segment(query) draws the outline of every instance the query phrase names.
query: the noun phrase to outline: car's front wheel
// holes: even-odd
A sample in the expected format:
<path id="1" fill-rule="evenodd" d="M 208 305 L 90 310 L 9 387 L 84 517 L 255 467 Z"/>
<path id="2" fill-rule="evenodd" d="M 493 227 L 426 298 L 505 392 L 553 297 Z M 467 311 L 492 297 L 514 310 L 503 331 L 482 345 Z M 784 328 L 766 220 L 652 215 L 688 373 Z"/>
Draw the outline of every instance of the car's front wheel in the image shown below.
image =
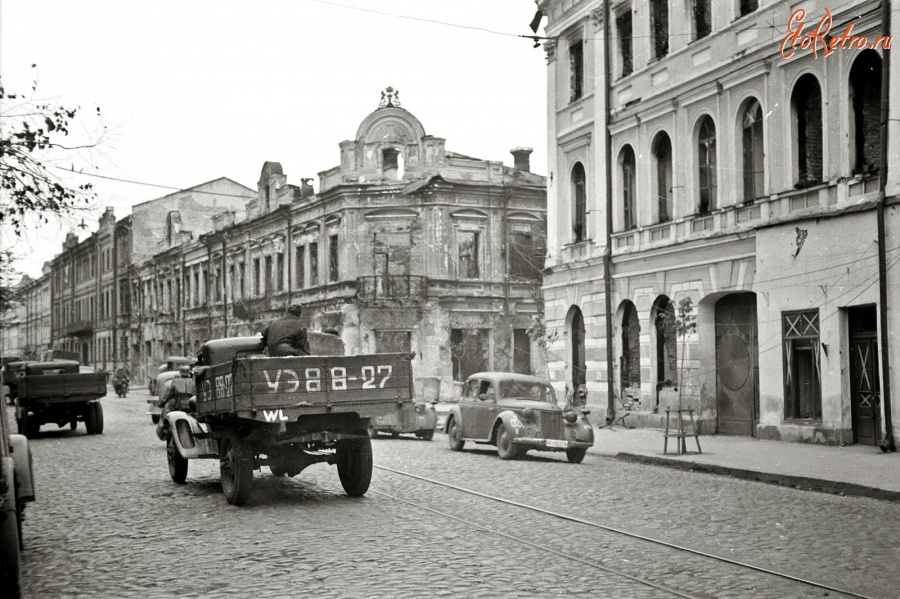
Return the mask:
<path id="1" fill-rule="evenodd" d="M 566 452 L 567 459 L 570 463 L 577 464 L 582 462 L 586 454 L 587 448 L 568 448 Z"/>
<path id="2" fill-rule="evenodd" d="M 181 484 L 185 483 L 188 471 L 188 460 L 181 456 L 173 437 L 170 432 L 167 442 L 167 459 L 170 476 L 175 483 Z"/>
<path id="3" fill-rule="evenodd" d="M 448 437 L 450 449 L 454 451 L 460 451 L 464 448 L 465 442 L 462 438 L 461 430 L 455 418 L 451 418 L 448 425 Z"/>
<path id="4" fill-rule="evenodd" d="M 513 442 L 513 434 L 507 425 L 501 425 L 501 426 L 497 433 L 497 449 L 499 458 L 503 460 L 511 460 L 517 458 L 519 453 L 518 449 Z"/>

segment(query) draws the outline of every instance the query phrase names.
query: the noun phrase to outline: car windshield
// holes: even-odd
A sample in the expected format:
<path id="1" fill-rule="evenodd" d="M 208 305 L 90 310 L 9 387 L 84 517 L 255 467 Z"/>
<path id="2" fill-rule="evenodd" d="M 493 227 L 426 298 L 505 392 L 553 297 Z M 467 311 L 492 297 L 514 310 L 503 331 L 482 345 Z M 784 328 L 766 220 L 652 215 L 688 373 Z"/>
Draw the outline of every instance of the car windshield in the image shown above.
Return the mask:
<path id="1" fill-rule="evenodd" d="M 553 388 L 546 384 L 528 381 L 508 380 L 499 382 L 499 390 L 501 398 L 512 398 L 527 399 L 546 402 L 555 402 L 555 394 Z"/>

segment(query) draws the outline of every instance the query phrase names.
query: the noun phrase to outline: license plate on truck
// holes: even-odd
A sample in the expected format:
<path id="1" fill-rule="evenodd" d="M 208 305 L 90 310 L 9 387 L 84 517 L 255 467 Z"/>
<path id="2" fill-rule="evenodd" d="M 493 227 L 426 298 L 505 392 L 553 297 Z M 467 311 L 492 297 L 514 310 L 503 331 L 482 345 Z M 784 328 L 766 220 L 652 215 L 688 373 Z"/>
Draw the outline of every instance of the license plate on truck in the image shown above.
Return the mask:
<path id="1" fill-rule="evenodd" d="M 548 439 L 546 442 L 546 446 L 554 448 L 568 448 L 568 441 L 564 440 L 560 440 Z"/>

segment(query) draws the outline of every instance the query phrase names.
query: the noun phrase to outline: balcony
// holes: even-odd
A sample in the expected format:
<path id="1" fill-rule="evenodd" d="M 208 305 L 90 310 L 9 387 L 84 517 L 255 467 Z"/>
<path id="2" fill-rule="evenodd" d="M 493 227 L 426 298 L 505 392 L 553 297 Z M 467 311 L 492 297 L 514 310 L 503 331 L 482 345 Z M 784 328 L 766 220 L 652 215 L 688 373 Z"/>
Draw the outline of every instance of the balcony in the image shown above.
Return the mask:
<path id="1" fill-rule="evenodd" d="M 405 303 L 420 303 L 427 297 L 427 277 L 412 275 L 390 275 L 386 276 L 373 276 L 357 277 L 357 297 L 361 302 L 370 303 L 388 302 Z"/>
<path id="2" fill-rule="evenodd" d="M 69 323 L 62 327 L 62 335 L 66 336 L 69 335 L 86 335 L 92 333 L 94 328 L 92 320 L 86 319 L 80 319 Z"/>

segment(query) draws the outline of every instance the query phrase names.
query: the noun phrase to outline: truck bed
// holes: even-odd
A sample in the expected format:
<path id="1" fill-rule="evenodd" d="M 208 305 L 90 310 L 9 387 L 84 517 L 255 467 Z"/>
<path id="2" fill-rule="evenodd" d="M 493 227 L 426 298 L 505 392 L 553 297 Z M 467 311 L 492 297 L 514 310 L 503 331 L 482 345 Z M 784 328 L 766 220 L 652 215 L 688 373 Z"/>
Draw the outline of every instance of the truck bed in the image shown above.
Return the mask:
<path id="1" fill-rule="evenodd" d="M 199 417 L 225 415 L 268 422 L 292 421 L 304 415 L 345 413 L 352 412 L 364 418 L 373 418 L 395 410 L 404 403 L 413 402 L 411 354 L 395 353 L 352 356 L 320 356 L 280 357 L 244 356 L 227 363 L 210 366 L 197 374 L 197 412 Z"/>
<path id="2" fill-rule="evenodd" d="M 17 391 L 19 400 L 54 401 L 58 402 L 79 401 L 88 401 L 105 396 L 107 392 L 106 374 L 102 373 L 67 373 L 63 374 L 47 374 L 28 376 L 18 379 Z"/>

